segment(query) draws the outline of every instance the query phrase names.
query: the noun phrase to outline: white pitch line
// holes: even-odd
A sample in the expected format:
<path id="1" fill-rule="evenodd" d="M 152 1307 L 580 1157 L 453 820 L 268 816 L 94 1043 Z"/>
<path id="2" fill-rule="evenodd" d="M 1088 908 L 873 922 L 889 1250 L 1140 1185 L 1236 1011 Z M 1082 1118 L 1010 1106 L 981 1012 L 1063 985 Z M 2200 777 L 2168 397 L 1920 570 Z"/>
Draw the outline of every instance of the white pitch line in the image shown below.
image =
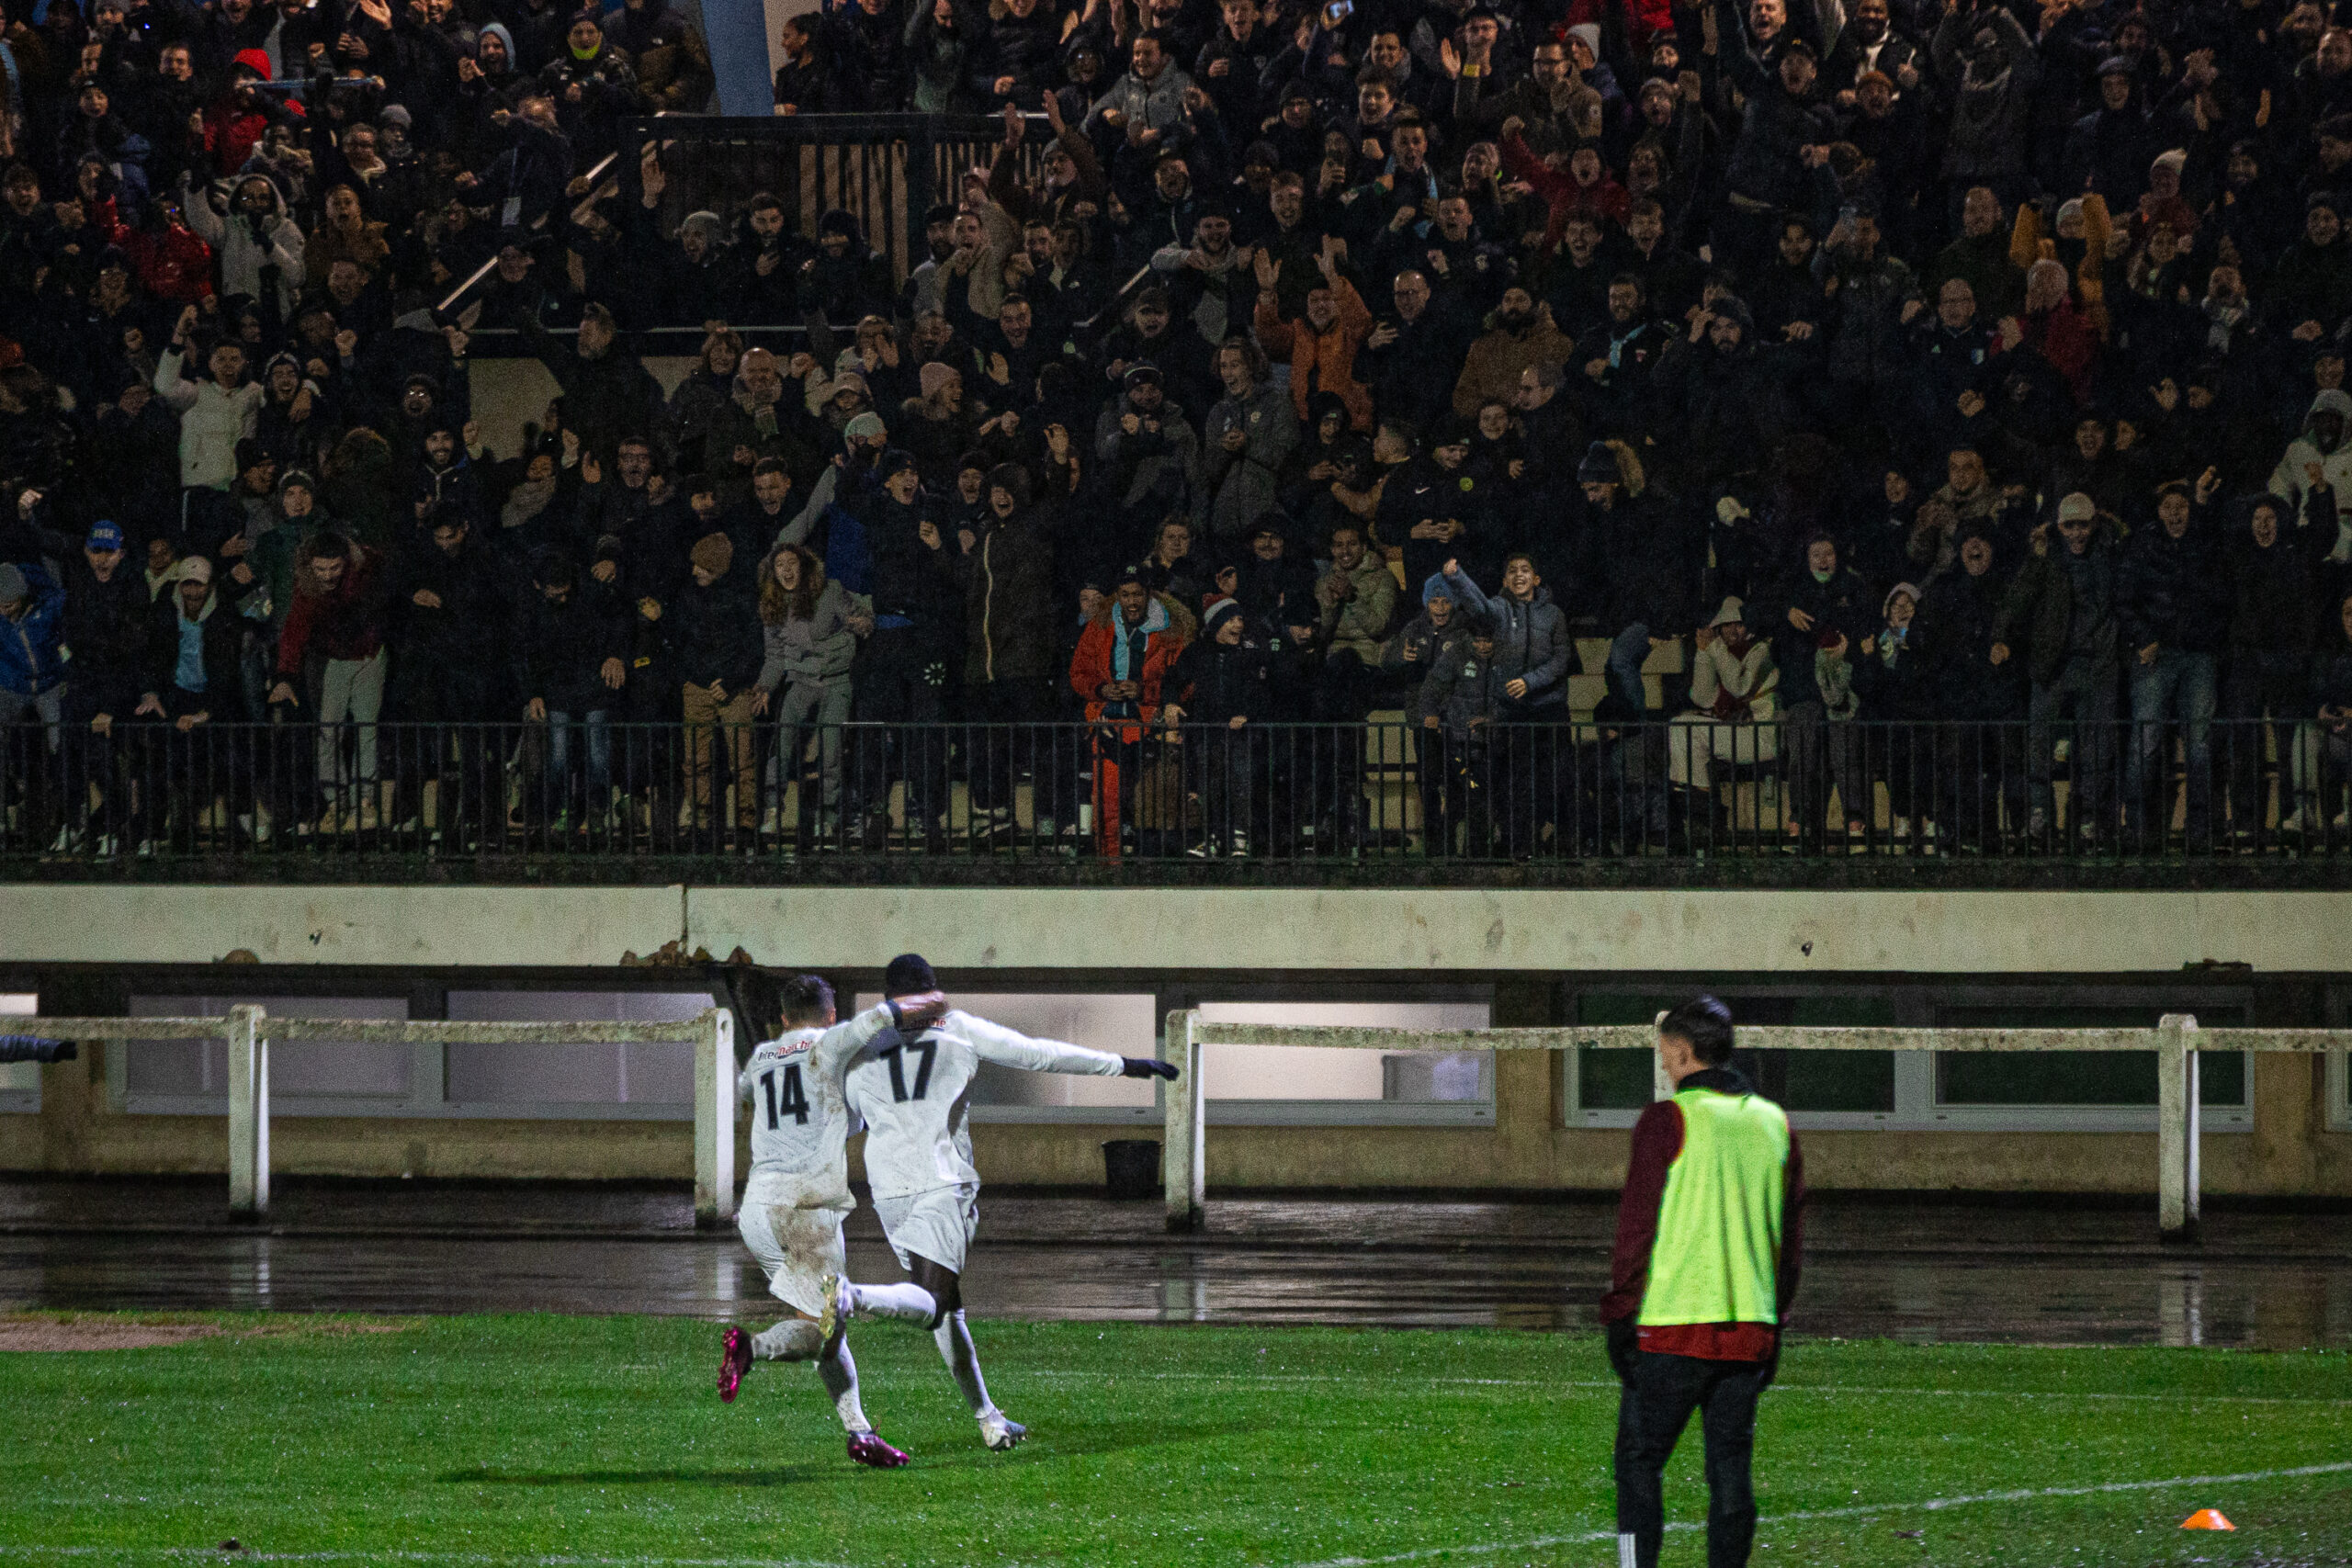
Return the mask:
<path id="1" fill-rule="evenodd" d="M 2352 1399 L 2222 1394 L 1948 1389 L 1859 1385 L 1813 1385 L 1775 1382 L 1773 1389 L 1786 1393 L 1839 1397 L 1848 1395 L 2219 1404 L 2280 1404 L 2320 1407 L 2352 1404 Z M 1018 1374 L 1024 1382 L 1081 1382 L 1092 1386 L 1123 1381 L 1214 1382 L 1362 1386 L 1362 1378 L 1335 1375 L 1235 1372 L 1168 1372 L 1102 1374 L 1043 1371 Z M 1433 1386 L 1557 1389 L 1617 1390 L 1622 1386 L 1616 1380 L 1502 1379 L 1423 1376 L 1382 1369 L 1381 1377 L 1393 1382 L 1409 1382 Z"/>
<path id="2" fill-rule="evenodd" d="M 2352 1472 L 2352 1461 L 2222 1475 L 2182 1476 L 2157 1480 L 2111 1483 L 2085 1486 L 2007 1490 L 1903 1504 L 1865 1505 L 1762 1516 L 1758 1530 L 1772 1525 L 1917 1512 L 1932 1512 L 1986 1503 L 2015 1502 L 2252 1483 L 2283 1479 Z M 1467 1558 L 1616 1540 L 1614 1530 L 1592 1530 L 1504 1542 L 1430 1548 L 1375 1557 L 1350 1556 L 1294 1564 L 1290 1568 L 1370 1568 L 1442 1558 Z M 1677 1521 L 1665 1526 L 1669 1532 L 1703 1530 L 1703 1521 Z"/>
<path id="3" fill-rule="evenodd" d="M 852 1568 L 855 1565 L 804 1559 L 627 1557 L 540 1554 L 441 1553 L 409 1551 L 334 1551 L 312 1552 L 253 1552 L 237 1554 L 235 1562 L 315 1563 L 356 1562 L 471 1564 L 485 1568 Z M 2352 1461 L 2231 1474 L 2188 1476 L 2073 1487 L 2007 1490 L 1903 1504 L 1865 1505 L 1764 1516 L 1758 1526 L 1947 1509 L 1966 1506 L 2232 1484 L 2352 1472 Z M 1503 1542 L 1428 1548 L 1376 1557 L 1348 1556 L 1295 1564 L 1291 1568 L 1374 1568 L 1446 1557 L 1476 1557 L 1614 1540 L 1614 1531 L 1592 1530 Z M 226 1561 L 217 1548 L 0 1546 L 0 1558 L 68 1559 L 107 1557 L 120 1561 Z M 1673 1533 L 1704 1529 L 1699 1521 L 1677 1521 L 1665 1527 Z"/>
<path id="4" fill-rule="evenodd" d="M 114 1561 L 308 1563 L 358 1562 L 401 1562 L 473 1565 L 477 1568 L 856 1568 L 854 1564 L 797 1558 L 692 1558 L 559 1554 L 453 1552 L 373 1550 L 280 1552 L 250 1550 L 225 1555 L 216 1547 L 22 1546 L 0 1545 L 0 1559 L 28 1558 L 42 1560 L 103 1558 Z"/>

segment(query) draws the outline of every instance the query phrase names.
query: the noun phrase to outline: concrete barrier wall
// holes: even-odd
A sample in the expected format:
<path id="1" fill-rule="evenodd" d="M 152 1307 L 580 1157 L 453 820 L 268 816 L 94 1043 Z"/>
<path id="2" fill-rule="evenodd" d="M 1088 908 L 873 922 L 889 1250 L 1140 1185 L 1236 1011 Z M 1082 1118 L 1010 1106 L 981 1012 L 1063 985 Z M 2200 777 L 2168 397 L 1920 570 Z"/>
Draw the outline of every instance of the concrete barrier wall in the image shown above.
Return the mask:
<path id="1" fill-rule="evenodd" d="M 1845 973 L 2109 975 L 2176 972 L 2192 964 L 2245 963 L 2257 972 L 2352 974 L 2352 893 L 1408 890 L 560 887 L 33 885 L 0 888 L 0 964 L 204 964 L 243 949 L 265 964 L 606 969 L 673 941 L 722 956 L 739 945 L 763 964 L 872 968 L 896 951 L 921 950 L 943 969 L 1114 971 L 1172 966 L 1251 975 L 1279 969 L 1346 973 L 1726 971 L 1812 976 Z"/>

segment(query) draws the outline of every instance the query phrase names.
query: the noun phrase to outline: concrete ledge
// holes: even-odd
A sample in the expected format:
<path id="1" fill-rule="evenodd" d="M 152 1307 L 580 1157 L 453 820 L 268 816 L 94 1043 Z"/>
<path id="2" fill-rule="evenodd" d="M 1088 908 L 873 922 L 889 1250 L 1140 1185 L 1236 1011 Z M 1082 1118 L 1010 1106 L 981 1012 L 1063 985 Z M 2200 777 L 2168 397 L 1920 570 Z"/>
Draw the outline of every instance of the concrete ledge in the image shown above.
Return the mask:
<path id="1" fill-rule="evenodd" d="M 763 963 L 865 968 L 908 949 L 957 969 L 1267 971 L 1588 973 L 1686 970 L 1815 975 L 1842 972 L 2115 974 L 2243 963 L 2263 972 L 2352 973 L 2352 892 L 1716 890 L 867 887 L 842 888 L 16 885 L 0 891 L 0 964 L 209 964 L 247 954 L 262 964 L 606 969 L 673 941 L 722 956 L 740 945 Z"/>

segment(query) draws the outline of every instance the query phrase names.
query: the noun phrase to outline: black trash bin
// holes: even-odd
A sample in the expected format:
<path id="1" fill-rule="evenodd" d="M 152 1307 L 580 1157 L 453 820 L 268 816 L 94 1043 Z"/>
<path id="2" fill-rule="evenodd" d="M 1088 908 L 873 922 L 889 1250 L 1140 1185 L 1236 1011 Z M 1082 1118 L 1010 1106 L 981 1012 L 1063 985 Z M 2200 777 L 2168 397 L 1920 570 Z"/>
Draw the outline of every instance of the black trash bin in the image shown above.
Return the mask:
<path id="1" fill-rule="evenodd" d="M 1145 1200 L 1156 1196 L 1161 1188 L 1161 1145 L 1156 1140 L 1122 1139 L 1107 1141 L 1102 1145 L 1108 1195 L 1112 1200 Z"/>

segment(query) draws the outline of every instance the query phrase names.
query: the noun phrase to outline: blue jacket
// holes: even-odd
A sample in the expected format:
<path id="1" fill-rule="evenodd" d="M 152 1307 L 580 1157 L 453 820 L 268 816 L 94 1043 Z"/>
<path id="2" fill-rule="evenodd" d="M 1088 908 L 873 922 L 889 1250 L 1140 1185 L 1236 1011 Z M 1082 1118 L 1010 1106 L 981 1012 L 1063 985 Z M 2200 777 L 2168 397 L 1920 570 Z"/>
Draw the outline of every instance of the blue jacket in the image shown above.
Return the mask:
<path id="1" fill-rule="evenodd" d="M 65 673 L 61 654 L 61 624 L 65 603 L 65 593 L 42 565 L 25 562 L 19 566 L 27 582 L 28 604 L 19 620 L 0 619 L 0 691 L 21 696 L 36 695 L 61 684 Z"/>

